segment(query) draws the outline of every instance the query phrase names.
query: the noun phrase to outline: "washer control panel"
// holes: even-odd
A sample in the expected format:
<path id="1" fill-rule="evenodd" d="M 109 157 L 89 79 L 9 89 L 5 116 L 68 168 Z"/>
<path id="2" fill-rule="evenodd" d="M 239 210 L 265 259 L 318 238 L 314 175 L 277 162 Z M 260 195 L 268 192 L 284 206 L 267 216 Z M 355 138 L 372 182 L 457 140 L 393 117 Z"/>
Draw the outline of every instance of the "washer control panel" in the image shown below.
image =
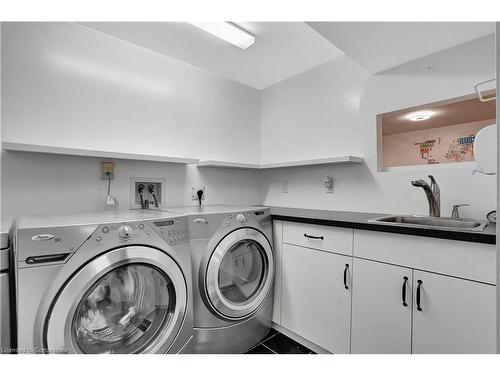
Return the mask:
<path id="1" fill-rule="evenodd" d="M 131 238 L 132 238 L 133 232 L 132 228 L 128 225 L 123 225 L 118 228 L 118 233 L 119 237 L 123 240 L 127 240 Z"/>
<path id="2" fill-rule="evenodd" d="M 102 224 L 97 230 L 94 236 L 93 236 L 97 244 L 102 244 L 106 243 L 106 240 L 117 240 L 120 242 L 127 242 L 134 240 L 146 238 L 151 234 L 151 230 L 147 228 L 144 223 L 140 222 L 129 222 L 127 223 L 118 223 Z"/>
<path id="3" fill-rule="evenodd" d="M 168 219 L 150 222 L 154 227 L 156 232 L 165 240 L 172 246 L 178 245 L 189 241 L 189 232 L 187 223 L 187 219 L 183 218 L 177 219 Z"/>
<path id="4" fill-rule="evenodd" d="M 162 219 L 154 221 L 142 222 L 128 222 L 105 224 L 100 226 L 92 237 L 96 245 L 100 246 L 109 245 L 109 241 L 114 241 L 118 240 L 121 243 L 127 243 L 135 240 L 140 242 L 147 241 L 150 236 L 156 232 L 159 235 L 171 246 L 178 245 L 189 241 L 189 233 L 186 219 L 180 218 L 178 219 Z"/>

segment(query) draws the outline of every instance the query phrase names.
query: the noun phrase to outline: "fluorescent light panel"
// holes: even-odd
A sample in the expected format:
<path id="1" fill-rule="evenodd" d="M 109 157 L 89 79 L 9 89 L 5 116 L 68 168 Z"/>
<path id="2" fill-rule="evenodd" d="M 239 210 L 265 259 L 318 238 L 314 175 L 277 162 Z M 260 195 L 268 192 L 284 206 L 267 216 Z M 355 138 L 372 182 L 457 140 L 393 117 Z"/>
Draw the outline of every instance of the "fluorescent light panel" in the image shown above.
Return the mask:
<path id="1" fill-rule="evenodd" d="M 255 43 L 255 36 L 236 25 L 230 22 L 197 22 L 191 24 L 238 47 L 242 49 L 246 49 Z"/>

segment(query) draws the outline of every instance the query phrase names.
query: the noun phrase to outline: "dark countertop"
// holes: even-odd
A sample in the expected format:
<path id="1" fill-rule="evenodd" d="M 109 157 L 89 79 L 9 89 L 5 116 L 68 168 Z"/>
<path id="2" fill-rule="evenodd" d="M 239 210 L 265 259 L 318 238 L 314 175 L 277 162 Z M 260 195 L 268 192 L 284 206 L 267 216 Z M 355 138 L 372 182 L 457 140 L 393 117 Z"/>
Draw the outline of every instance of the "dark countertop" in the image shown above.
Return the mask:
<path id="1" fill-rule="evenodd" d="M 279 220 L 340 227 L 377 231 L 420 236 L 463 241 L 491 244 L 496 244 L 496 224 L 489 224 L 483 232 L 476 232 L 453 230 L 449 230 L 437 228 L 429 229 L 425 229 L 413 227 L 390 225 L 368 222 L 368 220 L 389 214 L 356 212 L 336 211 L 280 207 L 274 207 L 270 206 L 273 219 Z"/>

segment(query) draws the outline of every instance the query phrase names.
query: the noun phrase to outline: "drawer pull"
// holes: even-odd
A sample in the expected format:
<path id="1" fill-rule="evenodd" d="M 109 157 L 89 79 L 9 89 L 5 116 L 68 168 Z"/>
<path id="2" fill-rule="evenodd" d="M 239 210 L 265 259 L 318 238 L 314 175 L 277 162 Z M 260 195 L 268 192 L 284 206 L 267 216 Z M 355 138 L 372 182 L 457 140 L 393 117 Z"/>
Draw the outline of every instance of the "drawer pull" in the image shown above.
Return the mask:
<path id="1" fill-rule="evenodd" d="M 305 233 L 304 232 L 304 237 L 311 239 L 315 239 L 324 240 L 324 237 L 322 236 L 315 236 L 309 235 Z"/>
<path id="2" fill-rule="evenodd" d="M 343 278 L 344 284 L 345 289 L 349 289 L 348 285 L 347 284 L 347 274 L 349 266 L 349 264 L 345 264 L 344 274 Z"/>
<path id="3" fill-rule="evenodd" d="M 407 307 L 406 296 L 406 286 L 408 279 L 409 278 L 405 276 L 403 279 L 402 292 L 402 302 L 403 306 Z"/>
<path id="4" fill-rule="evenodd" d="M 420 305 L 421 301 L 421 285 L 424 283 L 420 280 L 418 280 L 417 283 L 418 284 L 416 296 L 417 308 L 418 311 L 422 311 L 422 309 Z"/>

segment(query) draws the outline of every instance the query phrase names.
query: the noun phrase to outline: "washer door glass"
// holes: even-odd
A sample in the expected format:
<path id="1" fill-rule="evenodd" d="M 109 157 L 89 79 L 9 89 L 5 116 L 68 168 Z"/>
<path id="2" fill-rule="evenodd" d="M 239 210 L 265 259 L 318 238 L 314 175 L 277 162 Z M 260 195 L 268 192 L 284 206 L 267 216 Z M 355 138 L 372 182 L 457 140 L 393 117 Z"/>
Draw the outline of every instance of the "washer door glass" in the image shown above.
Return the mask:
<path id="1" fill-rule="evenodd" d="M 72 336 L 76 344 L 83 353 L 129 353 L 140 352 L 154 341 L 162 330 L 170 323 L 175 309 L 176 301 L 175 289 L 170 278 L 155 267 L 142 264 L 128 264 L 112 270 L 97 280 L 85 294 L 75 311 L 72 323 Z"/>
<path id="2" fill-rule="evenodd" d="M 250 299 L 257 293 L 261 286 L 266 272 L 267 267 L 262 247 L 258 242 L 250 239 L 244 239 L 234 244 L 226 253 L 222 260 L 219 270 L 218 280 L 219 288 L 223 296 L 228 300 L 236 304 L 240 304 L 244 303 Z"/>

